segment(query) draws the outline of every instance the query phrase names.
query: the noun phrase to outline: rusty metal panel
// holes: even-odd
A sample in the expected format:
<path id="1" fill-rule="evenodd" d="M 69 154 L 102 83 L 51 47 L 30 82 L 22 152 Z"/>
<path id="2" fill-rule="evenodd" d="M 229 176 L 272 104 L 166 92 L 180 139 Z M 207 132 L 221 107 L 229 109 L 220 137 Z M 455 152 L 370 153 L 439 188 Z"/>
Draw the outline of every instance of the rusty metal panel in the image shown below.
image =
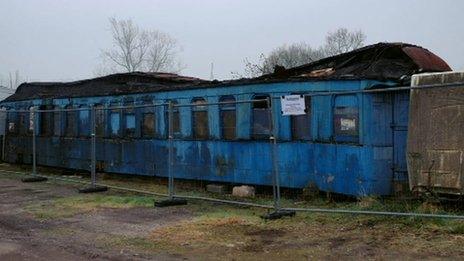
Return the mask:
<path id="1" fill-rule="evenodd" d="M 442 73 L 414 75 L 412 79 L 412 86 L 418 86 L 431 84 L 454 83 L 463 82 L 463 86 L 453 87 L 444 87 L 421 89 L 415 89 L 411 91 L 410 108 L 409 114 L 410 118 L 409 125 L 407 152 L 410 188 L 414 191 L 424 192 L 426 191 L 439 193 L 460 194 L 464 193 L 463 179 L 464 137 L 462 133 L 464 127 L 464 72 L 452 72 L 450 73 Z"/>
<path id="2" fill-rule="evenodd" d="M 442 59 L 428 50 L 414 46 L 403 47 L 403 50 L 423 71 L 434 72 L 447 71 L 451 71 L 451 69 L 447 63 Z"/>

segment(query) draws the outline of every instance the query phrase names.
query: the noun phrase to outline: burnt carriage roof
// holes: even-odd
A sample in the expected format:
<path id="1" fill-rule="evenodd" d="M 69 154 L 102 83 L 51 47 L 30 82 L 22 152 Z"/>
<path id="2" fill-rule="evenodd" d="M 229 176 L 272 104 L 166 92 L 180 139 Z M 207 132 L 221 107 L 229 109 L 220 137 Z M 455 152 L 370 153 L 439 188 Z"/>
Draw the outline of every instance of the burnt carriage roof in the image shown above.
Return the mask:
<path id="1" fill-rule="evenodd" d="M 323 59 L 297 67 L 286 69 L 282 67 L 277 67 L 274 73 L 269 74 L 254 78 L 247 78 L 235 80 L 219 81 L 210 81 L 168 73 L 146 73 L 138 72 L 114 74 L 102 77 L 71 82 L 37 82 L 21 84 L 13 95 L 9 96 L 5 101 L 13 101 L 46 98 L 59 98 L 129 94 L 176 90 L 232 86 L 239 85 L 294 81 L 301 81 L 353 79 L 368 79 L 398 81 L 419 72 L 439 72 L 452 70 L 445 61 L 428 50 L 418 46 L 402 43 L 378 43 L 349 52 Z"/>

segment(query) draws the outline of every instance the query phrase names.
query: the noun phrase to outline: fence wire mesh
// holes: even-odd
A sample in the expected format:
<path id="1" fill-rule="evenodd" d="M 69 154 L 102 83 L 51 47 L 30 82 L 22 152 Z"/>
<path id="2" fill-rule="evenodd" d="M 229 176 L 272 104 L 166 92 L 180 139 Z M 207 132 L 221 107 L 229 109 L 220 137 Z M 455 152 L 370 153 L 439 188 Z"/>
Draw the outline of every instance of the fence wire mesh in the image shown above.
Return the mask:
<path id="1" fill-rule="evenodd" d="M 212 103 L 200 98 L 187 103 L 168 102 L 156 104 L 149 100 L 136 103 L 132 100 L 106 104 L 95 104 L 91 106 L 34 106 L 21 110 L 9 109 L 0 111 L 0 119 L 4 119 L 3 130 L 2 158 L 5 162 L 32 164 L 31 174 L 38 177 L 37 165 L 80 170 L 90 173 L 89 183 L 91 187 L 102 185 L 125 190 L 175 198 L 196 199 L 267 208 L 276 211 L 284 210 L 395 216 L 408 216 L 464 219 L 464 216 L 444 213 L 418 213 L 417 206 L 421 201 L 403 196 L 397 197 L 370 197 L 371 192 L 369 186 L 355 185 L 359 190 L 346 196 L 332 192 L 331 188 L 318 188 L 314 185 L 318 177 L 311 165 L 317 165 L 318 157 L 345 157 L 342 146 L 360 146 L 359 123 L 361 119 L 360 112 L 352 108 L 363 94 L 354 92 L 351 97 L 331 98 L 334 104 L 333 119 L 329 121 L 335 130 L 326 149 L 316 148 L 309 152 L 304 147 L 315 146 L 314 131 L 320 131 L 313 126 L 313 113 L 320 113 L 312 108 L 314 95 L 302 95 L 306 106 L 304 115 L 285 117 L 281 115 L 280 97 L 256 96 L 249 100 L 237 100 L 229 96 Z M 400 90 L 377 97 L 373 91 L 372 98 L 391 102 L 391 113 L 404 120 L 405 111 L 395 111 L 395 105 L 409 100 L 409 94 Z M 122 180 L 101 179 L 101 173 L 132 174 L 133 180 L 138 175 L 152 178 L 151 182 L 140 187 L 131 186 L 130 178 Z M 392 122 L 393 137 L 405 138 L 403 126 Z M 393 181 L 404 180 L 405 169 L 395 165 Z M 311 172 L 315 175 L 312 179 L 307 177 Z M 323 177 L 330 183 L 330 175 Z M 333 162 L 335 169 L 340 166 Z M 250 112 L 247 117 L 244 112 Z M 348 159 L 340 158 L 342 162 Z"/>

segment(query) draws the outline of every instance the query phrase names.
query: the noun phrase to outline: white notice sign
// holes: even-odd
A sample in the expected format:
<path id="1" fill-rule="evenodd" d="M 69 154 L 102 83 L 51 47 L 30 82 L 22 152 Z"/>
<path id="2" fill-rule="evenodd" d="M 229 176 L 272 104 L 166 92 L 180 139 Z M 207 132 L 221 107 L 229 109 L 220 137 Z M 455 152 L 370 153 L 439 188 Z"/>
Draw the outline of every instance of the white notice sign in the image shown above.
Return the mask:
<path id="1" fill-rule="evenodd" d="M 356 129 L 356 121 L 355 119 L 341 118 L 340 121 L 340 129 L 343 131 L 351 131 Z"/>
<path id="2" fill-rule="evenodd" d="M 282 115 L 302 115 L 306 114 L 305 110 L 306 108 L 304 95 L 287 95 L 285 96 L 281 96 L 281 101 Z"/>

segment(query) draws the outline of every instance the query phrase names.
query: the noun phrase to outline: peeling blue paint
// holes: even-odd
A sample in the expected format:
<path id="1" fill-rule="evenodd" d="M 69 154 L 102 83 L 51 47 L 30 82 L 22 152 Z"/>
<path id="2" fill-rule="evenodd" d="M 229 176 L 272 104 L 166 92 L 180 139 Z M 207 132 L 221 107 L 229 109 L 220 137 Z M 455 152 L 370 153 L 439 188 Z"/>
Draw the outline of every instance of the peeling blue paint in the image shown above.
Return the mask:
<path id="1" fill-rule="evenodd" d="M 401 116 L 400 122 L 408 121 L 400 113 L 408 110 L 407 94 L 357 94 L 348 96 L 332 95 L 312 97 L 311 141 L 291 141 L 290 117 L 280 115 L 280 105 L 275 98 L 272 108 L 275 119 L 278 144 L 277 154 L 281 187 L 302 188 L 314 183 L 320 190 L 351 195 L 387 195 L 392 193 L 392 183 L 394 179 L 405 180 L 405 176 L 394 177 L 393 166 L 405 163 L 405 140 L 393 133 L 392 124 Z M 220 140 L 219 106 L 208 106 L 208 119 L 210 139 L 204 141 L 192 140 L 192 116 L 191 107 L 180 107 L 180 135 L 174 142 L 174 178 L 262 185 L 272 185 L 271 144 L 266 140 L 251 140 L 251 104 L 237 104 L 236 109 L 237 120 L 236 125 L 237 139 L 233 141 Z M 156 134 L 154 139 L 140 138 L 140 113 L 136 111 L 133 118 L 126 119 L 120 111 L 107 112 L 108 123 L 106 128 L 107 138 L 97 138 L 97 162 L 102 163 L 105 172 L 167 177 L 167 151 L 165 107 L 161 106 L 154 110 L 156 122 Z M 237 101 L 250 99 L 256 94 L 268 94 L 274 97 L 299 92 L 303 93 L 360 90 L 379 83 L 374 81 L 334 81 L 279 83 L 228 87 L 209 89 L 176 91 L 109 97 L 93 97 L 53 100 L 53 104 L 62 108 L 68 105 L 81 106 L 100 104 L 107 106 L 119 104 L 129 96 L 138 104 L 149 96 L 156 103 L 163 103 L 169 100 L 175 100 L 180 104 L 189 104 L 193 97 L 203 97 L 209 102 L 217 102 L 222 95 L 233 95 Z M 80 114 L 81 128 L 78 133 L 85 133 L 84 137 L 37 137 L 38 164 L 52 166 L 79 169 L 90 169 L 90 140 L 82 125 L 88 126 L 88 114 Z M 359 138 L 337 137 L 333 130 L 334 108 L 336 106 L 357 106 L 359 113 Z M 21 158 L 26 163 L 31 163 L 31 137 L 11 133 L 7 138 L 7 162 L 17 162 Z M 1 104 L 11 108 L 22 109 L 41 104 L 40 100 Z M 121 137 L 124 127 L 135 127 L 135 138 Z M 110 139 L 110 134 L 120 137 Z"/>

